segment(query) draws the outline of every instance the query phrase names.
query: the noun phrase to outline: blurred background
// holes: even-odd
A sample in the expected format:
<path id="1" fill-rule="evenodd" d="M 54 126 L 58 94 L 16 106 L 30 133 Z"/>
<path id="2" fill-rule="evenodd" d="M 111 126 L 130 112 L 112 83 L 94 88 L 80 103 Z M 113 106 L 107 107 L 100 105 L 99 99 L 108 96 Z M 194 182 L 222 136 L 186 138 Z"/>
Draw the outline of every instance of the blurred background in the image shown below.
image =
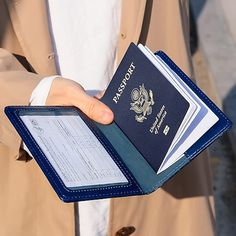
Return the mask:
<path id="1" fill-rule="evenodd" d="M 219 139 L 208 149 L 212 168 L 213 182 L 214 188 L 216 212 L 216 236 L 232 236 L 236 235 L 236 0 L 190 0 L 191 38 L 191 50 L 197 84 L 227 115 L 233 123 L 233 127 L 230 132 Z"/>

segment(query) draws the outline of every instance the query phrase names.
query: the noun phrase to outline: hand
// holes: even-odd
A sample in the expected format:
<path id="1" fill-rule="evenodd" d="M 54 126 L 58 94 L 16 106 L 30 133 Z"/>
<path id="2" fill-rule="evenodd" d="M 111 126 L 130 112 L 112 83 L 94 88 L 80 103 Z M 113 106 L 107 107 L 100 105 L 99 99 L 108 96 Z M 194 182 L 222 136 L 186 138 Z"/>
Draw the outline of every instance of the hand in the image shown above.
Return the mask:
<path id="1" fill-rule="evenodd" d="M 94 120 L 100 123 L 104 124 L 108 124 L 112 122 L 114 118 L 113 112 L 104 104 L 97 99 L 87 95 L 85 91 L 81 85 L 71 80 L 60 77 L 57 77 L 52 83 L 49 94 L 46 101 L 46 105 L 57 105 L 76 106 L 89 117 Z"/>

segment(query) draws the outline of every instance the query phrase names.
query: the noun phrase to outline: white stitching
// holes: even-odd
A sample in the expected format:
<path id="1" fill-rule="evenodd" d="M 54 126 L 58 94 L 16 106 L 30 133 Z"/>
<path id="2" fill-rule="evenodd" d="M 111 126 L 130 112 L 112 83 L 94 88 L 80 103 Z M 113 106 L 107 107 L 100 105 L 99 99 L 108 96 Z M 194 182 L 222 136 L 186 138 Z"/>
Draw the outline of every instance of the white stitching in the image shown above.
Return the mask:
<path id="1" fill-rule="evenodd" d="M 128 172 L 121 167 L 120 164 L 118 165 L 123 172 L 128 176 L 126 176 L 128 180 L 129 184 L 124 185 L 114 186 L 101 187 L 84 189 L 72 190 L 65 187 L 64 184 L 59 176 L 45 156 L 45 155 L 41 150 L 41 149 L 35 141 L 25 125 L 24 125 L 26 133 L 27 133 L 37 148 L 46 161 L 50 168 L 53 172 L 58 178 L 59 182 L 61 183 L 64 190 L 71 193 L 75 192 L 76 193 L 92 191 L 103 190 L 114 189 L 123 188 L 127 188 L 133 185 L 129 182 L 131 182 L 133 181 L 134 185 L 141 191 L 138 191 L 130 190 L 127 192 L 120 192 L 107 194 L 105 193 L 101 194 L 97 194 L 83 195 L 82 198 L 87 198 L 93 196 L 97 197 L 100 196 L 111 196 L 118 195 L 126 193 L 138 193 L 143 192 L 139 185 L 137 183 Z M 61 191 L 59 186 L 56 181 L 52 178 L 51 178 L 57 188 L 57 190 L 64 196 L 63 200 L 66 199 L 70 200 L 71 199 L 80 199 L 79 195 L 75 197 L 73 196 L 66 197 Z M 46 173 L 50 176 L 51 176 L 50 171 L 49 173 L 48 169 L 40 159 L 41 158 L 37 158 L 46 171 Z M 15 124 L 21 132 L 21 134 L 27 141 L 27 137 L 24 133 L 20 126 L 15 123 Z M 19 107 L 13 112 L 16 113 L 19 111 L 24 110 L 24 106 L 20 107 Z M 17 115 L 15 113 L 15 116 L 11 118 L 13 119 L 17 119 L 21 123 L 23 123 Z M 114 155 L 115 156 L 116 156 L 114 152 L 111 152 L 104 146 L 109 153 Z M 99 138 L 100 142 L 104 145 L 104 141 Z M 96 137 L 98 138 L 97 133 L 98 132 L 93 132 Z M 91 125 L 86 122 L 86 123 L 91 129 Z M 48 110 L 55 110 L 52 108 L 48 108 Z M 77 112 L 77 110 L 72 108 L 73 110 Z M 119 160 L 114 160 L 115 162 L 119 161 L 120 162 Z M 39 108 L 35 110 L 42 110 Z M 93 128 L 92 131 L 94 131 Z M 131 178 L 132 181 L 130 181 Z"/>

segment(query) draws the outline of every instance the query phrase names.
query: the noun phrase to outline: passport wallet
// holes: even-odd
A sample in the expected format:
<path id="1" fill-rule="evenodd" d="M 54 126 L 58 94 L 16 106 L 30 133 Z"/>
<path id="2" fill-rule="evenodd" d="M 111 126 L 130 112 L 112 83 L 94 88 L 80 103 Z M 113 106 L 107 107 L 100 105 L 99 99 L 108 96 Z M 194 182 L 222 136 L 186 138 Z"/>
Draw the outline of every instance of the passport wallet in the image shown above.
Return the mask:
<path id="1" fill-rule="evenodd" d="M 114 111 L 114 121 L 108 125 L 101 125 L 91 120 L 77 108 L 73 107 L 19 106 L 9 106 L 5 108 L 5 113 L 21 137 L 27 148 L 62 201 L 69 202 L 147 194 L 156 190 L 160 187 L 192 160 L 215 140 L 231 127 L 231 122 L 223 113 L 187 76 L 164 52 L 159 51 L 154 54 L 146 47 L 141 44 L 137 46 L 132 43 L 126 53 L 101 100 Z"/>

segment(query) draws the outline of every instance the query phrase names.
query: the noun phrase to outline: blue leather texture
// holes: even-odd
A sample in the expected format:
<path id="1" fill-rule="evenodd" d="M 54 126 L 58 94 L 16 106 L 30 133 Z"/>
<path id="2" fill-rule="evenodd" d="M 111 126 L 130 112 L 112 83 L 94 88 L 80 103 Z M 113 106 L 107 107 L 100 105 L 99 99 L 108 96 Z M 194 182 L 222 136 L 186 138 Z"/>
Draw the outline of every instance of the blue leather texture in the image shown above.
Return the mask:
<path id="1" fill-rule="evenodd" d="M 232 126 L 232 123 L 220 109 L 207 97 L 204 93 L 177 65 L 162 51 L 159 51 L 155 53 L 155 55 L 160 57 L 169 67 L 172 70 L 187 84 L 204 103 L 212 110 L 219 119 L 219 121 L 209 130 L 190 148 L 185 152 L 186 157 L 190 160 L 194 159 L 194 158 L 206 148 L 215 140 L 225 132 Z"/>
<path id="2" fill-rule="evenodd" d="M 8 117 L 23 140 L 31 152 L 34 158 L 48 179 L 50 183 L 58 195 L 60 199 L 66 202 L 71 202 L 95 199 L 117 197 L 133 195 L 137 195 L 144 194 L 142 190 L 136 180 L 121 159 L 118 154 L 110 144 L 107 139 L 90 119 L 80 112 L 77 108 L 71 107 L 21 107 L 6 107 L 5 112 Z M 22 121 L 19 116 L 23 114 L 26 115 L 74 115 L 78 113 L 94 134 L 99 140 L 109 153 L 111 157 L 118 166 L 127 179 L 129 184 L 105 185 L 74 189 L 67 188 L 64 184 L 61 179 L 52 166 L 36 142 L 27 128 Z"/>
<path id="3" fill-rule="evenodd" d="M 146 160 L 117 125 L 113 121 L 113 123 L 109 125 L 105 125 L 97 124 L 98 127 L 107 138 L 113 147 L 117 152 L 127 167 L 132 173 L 134 177 L 139 184 L 145 194 L 151 193 L 161 186 L 171 177 L 190 161 L 184 156 L 178 161 L 166 170 L 157 175 L 156 173 Z"/>

